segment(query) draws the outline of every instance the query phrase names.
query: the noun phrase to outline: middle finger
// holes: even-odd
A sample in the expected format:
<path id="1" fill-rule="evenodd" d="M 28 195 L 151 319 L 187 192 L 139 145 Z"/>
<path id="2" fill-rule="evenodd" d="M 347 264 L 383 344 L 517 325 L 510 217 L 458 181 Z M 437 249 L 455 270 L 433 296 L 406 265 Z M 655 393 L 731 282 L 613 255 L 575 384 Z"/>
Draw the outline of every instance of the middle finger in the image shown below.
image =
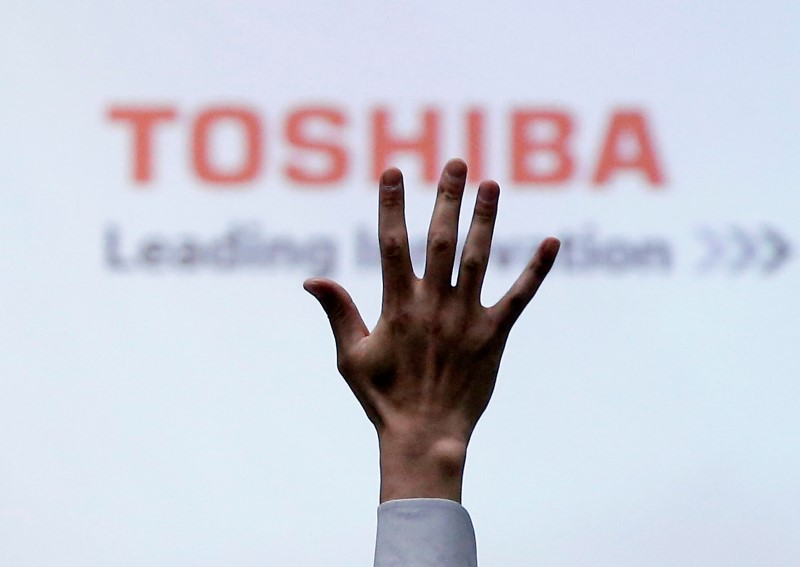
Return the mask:
<path id="1" fill-rule="evenodd" d="M 453 269 L 457 240 L 458 222 L 462 198 L 466 180 L 467 166 L 462 160 L 455 159 L 448 162 L 443 171 L 439 182 L 437 195 L 428 235 L 424 283 L 433 289 L 441 291 L 450 287 L 453 273 Z"/>

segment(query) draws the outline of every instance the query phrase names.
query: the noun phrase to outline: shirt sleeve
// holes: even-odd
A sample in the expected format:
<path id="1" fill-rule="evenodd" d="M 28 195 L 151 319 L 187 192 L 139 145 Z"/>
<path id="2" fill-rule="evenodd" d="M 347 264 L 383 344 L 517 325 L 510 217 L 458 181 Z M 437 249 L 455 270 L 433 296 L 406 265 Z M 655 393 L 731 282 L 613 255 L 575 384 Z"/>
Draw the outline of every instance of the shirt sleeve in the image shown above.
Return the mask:
<path id="1" fill-rule="evenodd" d="M 475 534 L 471 519 L 466 509 L 454 501 L 442 499 L 405 499 L 385 502 L 379 506 L 377 536 L 374 567 L 477 567 L 477 555 Z"/>

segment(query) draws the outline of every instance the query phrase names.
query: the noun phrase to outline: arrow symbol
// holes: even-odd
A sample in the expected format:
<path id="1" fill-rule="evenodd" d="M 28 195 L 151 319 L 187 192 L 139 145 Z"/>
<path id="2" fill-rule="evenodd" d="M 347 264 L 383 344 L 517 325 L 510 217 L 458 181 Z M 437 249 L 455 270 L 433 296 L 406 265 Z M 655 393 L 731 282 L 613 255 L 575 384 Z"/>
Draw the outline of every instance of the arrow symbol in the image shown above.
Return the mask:
<path id="1" fill-rule="evenodd" d="M 766 273 L 772 273 L 788 260 L 791 253 L 791 248 L 788 241 L 781 237 L 781 235 L 769 227 L 763 229 L 764 238 L 769 244 L 772 250 L 772 254 L 763 265 L 763 271 Z"/>
<path id="2" fill-rule="evenodd" d="M 756 249 L 751 238 L 738 227 L 733 227 L 729 230 L 732 236 L 732 240 L 736 243 L 739 253 L 731 263 L 730 268 L 731 272 L 738 273 L 744 270 L 752 261 L 756 254 Z"/>
<path id="3" fill-rule="evenodd" d="M 707 253 L 702 261 L 700 262 L 698 267 L 700 271 L 707 272 L 717 264 L 723 253 L 722 246 L 720 242 L 711 231 L 705 228 L 701 228 L 698 232 L 699 237 L 706 243 Z"/>
<path id="4" fill-rule="evenodd" d="M 705 253 L 698 265 L 698 270 L 707 273 L 714 269 L 727 268 L 731 274 L 737 275 L 749 270 L 756 270 L 764 274 L 772 274 L 781 268 L 789 259 L 792 253 L 790 242 L 774 228 L 768 226 L 764 227 L 758 232 L 749 232 L 738 226 L 730 226 L 727 231 L 717 232 L 703 226 L 696 232 L 703 245 Z"/>

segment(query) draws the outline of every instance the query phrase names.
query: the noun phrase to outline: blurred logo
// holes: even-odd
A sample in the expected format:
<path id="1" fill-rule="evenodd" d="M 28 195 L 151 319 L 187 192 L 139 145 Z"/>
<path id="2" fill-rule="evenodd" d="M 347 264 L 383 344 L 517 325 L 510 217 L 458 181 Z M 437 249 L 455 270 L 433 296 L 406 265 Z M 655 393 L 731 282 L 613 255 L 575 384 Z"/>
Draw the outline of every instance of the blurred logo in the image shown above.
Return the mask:
<path id="1" fill-rule="evenodd" d="M 498 116 L 481 107 L 470 108 L 455 115 L 433 107 L 419 108 L 410 124 L 399 119 L 400 112 L 386 106 L 375 107 L 356 119 L 342 107 L 320 105 L 300 107 L 285 112 L 278 120 L 268 120 L 260 111 L 244 105 L 209 106 L 191 114 L 174 106 L 114 104 L 106 112 L 109 123 L 125 131 L 129 140 L 129 177 L 136 186 L 147 187 L 157 181 L 159 164 L 179 162 L 174 155 L 160 156 L 158 140 L 163 130 L 178 129 L 186 147 L 190 175 L 206 186 L 233 189 L 261 181 L 265 175 L 277 175 L 290 185 L 311 188 L 332 185 L 356 178 L 374 180 L 398 159 L 415 162 L 424 182 L 435 182 L 445 158 L 461 154 L 470 166 L 471 180 L 486 178 L 491 155 L 499 150 L 505 164 L 492 164 L 491 171 L 505 175 L 507 180 L 519 188 L 555 188 L 578 182 L 600 189 L 620 179 L 632 179 L 648 190 L 665 186 L 664 166 L 657 151 L 653 129 L 645 111 L 633 107 L 610 110 L 589 155 L 576 150 L 588 145 L 578 137 L 579 119 L 571 112 L 551 108 L 515 107 Z M 354 163 L 364 164 L 355 172 Z M 456 140 L 453 148 L 445 141 Z M 357 135 L 358 145 L 351 143 Z"/>

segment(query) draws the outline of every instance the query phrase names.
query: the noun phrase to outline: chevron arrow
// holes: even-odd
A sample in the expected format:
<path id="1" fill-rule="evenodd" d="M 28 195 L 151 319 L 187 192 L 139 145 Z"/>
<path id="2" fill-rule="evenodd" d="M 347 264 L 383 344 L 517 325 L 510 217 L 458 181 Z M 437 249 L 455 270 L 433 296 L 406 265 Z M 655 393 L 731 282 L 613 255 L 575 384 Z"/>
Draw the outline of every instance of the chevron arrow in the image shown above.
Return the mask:
<path id="1" fill-rule="evenodd" d="M 703 246 L 704 253 L 697 265 L 699 271 L 706 273 L 716 270 L 726 270 L 735 276 L 748 271 L 756 271 L 768 275 L 776 272 L 790 259 L 792 251 L 790 242 L 777 230 L 767 225 L 756 231 L 749 231 L 739 226 L 732 226 L 723 231 L 715 231 L 707 227 L 701 227 L 696 233 Z"/>
<path id="2" fill-rule="evenodd" d="M 703 242 L 706 249 L 706 253 L 697 268 L 703 272 L 707 272 L 715 267 L 723 256 L 724 252 L 722 243 L 711 230 L 702 227 L 698 232 L 698 236 Z"/>
<path id="3" fill-rule="evenodd" d="M 779 233 L 768 227 L 763 228 L 764 239 L 770 244 L 772 253 L 764 263 L 763 268 L 766 273 L 771 273 L 780 268 L 789 258 L 791 254 L 791 248 L 789 242 L 783 238 Z"/>
<path id="4" fill-rule="evenodd" d="M 755 261 L 757 253 L 755 242 L 751 237 L 738 227 L 732 227 L 730 230 L 731 239 L 735 244 L 736 251 L 737 253 L 730 265 L 731 272 L 738 273 L 749 267 L 749 265 Z"/>

